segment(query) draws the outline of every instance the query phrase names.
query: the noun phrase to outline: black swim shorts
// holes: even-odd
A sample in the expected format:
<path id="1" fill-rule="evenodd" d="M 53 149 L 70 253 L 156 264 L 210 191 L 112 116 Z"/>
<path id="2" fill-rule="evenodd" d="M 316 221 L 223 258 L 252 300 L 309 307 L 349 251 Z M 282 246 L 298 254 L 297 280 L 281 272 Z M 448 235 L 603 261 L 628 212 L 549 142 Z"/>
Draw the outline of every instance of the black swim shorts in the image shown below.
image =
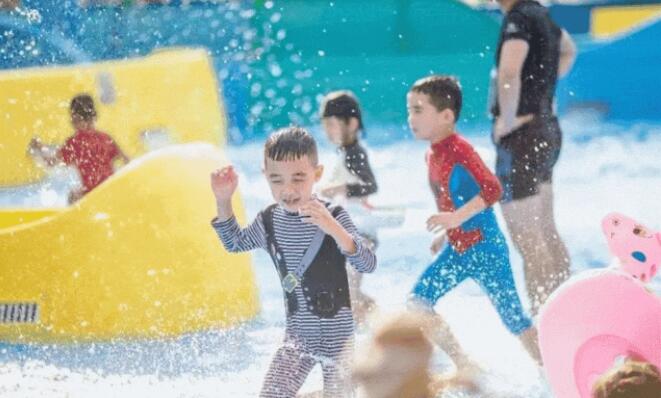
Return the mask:
<path id="1" fill-rule="evenodd" d="M 538 193 L 540 184 L 552 181 L 552 170 L 558 159 L 562 141 L 562 135 L 558 121 L 555 116 L 540 117 L 535 116 L 533 120 L 521 126 L 500 140 L 497 144 L 496 174 L 503 187 L 503 194 L 501 202 L 523 199 Z"/>

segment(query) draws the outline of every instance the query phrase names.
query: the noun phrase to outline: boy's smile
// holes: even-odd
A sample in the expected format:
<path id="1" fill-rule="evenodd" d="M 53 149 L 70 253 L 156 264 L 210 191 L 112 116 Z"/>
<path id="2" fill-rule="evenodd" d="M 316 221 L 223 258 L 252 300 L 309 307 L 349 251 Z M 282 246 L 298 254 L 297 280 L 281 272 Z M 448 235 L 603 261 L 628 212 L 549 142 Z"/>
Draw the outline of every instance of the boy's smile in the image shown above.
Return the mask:
<path id="1" fill-rule="evenodd" d="M 274 199 L 289 212 L 297 212 L 300 206 L 312 198 L 314 184 L 319 181 L 323 172 L 323 166 L 313 164 L 308 156 L 303 156 L 297 159 L 277 161 L 267 158 L 265 161 L 264 174 L 269 184 Z"/>

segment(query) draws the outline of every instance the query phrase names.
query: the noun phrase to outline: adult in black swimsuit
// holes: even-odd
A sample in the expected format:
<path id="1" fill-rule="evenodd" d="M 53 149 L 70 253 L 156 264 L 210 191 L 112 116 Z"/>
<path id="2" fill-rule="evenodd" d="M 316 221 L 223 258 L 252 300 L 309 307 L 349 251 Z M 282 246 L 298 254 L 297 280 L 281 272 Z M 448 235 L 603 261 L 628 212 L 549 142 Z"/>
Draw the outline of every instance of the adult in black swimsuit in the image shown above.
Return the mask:
<path id="1" fill-rule="evenodd" d="M 562 136 L 558 122 L 553 110 L 554 93 L 558 77 L 566 74 L 570 70 L 575 58 L 575 46 L 568 33 L 557 26 L 551 19 L 546 8 L 533 0 L 497 0 L 504 14 L 496 57 L 495 83 L 493 93 L 494 101 L 491 111 L 494 117 L 493 138 L 497 148 L 496 172 L 504 189 L 502 208 L 509 232 L 517 249 L 523 257 L 527 289 L 531 302 L 531 311 L 534 315 L 552 291 L 569 276 L 569 258 L 567 250 L 557 231 L 553 213 L 552 171 L 560 152 Z"/>

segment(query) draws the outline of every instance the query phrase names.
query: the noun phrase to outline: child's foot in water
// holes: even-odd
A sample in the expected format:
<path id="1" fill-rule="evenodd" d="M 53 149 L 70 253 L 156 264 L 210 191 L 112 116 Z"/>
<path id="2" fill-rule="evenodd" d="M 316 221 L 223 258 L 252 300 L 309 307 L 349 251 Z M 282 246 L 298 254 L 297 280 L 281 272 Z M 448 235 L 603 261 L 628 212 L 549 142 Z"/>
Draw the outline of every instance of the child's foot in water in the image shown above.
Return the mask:
<path id="1" fill-rule="evenodd" d="M 475 363 L 470 362 L 458 368 L 455 371 L 434 375 L 431 385 L 431 389 L 434 393 L 434 396 L 448 389 L 461 389 L 473 394 L 482 392 L 483 388 L 481 382 L 485 375 L 485 371 Z"/>

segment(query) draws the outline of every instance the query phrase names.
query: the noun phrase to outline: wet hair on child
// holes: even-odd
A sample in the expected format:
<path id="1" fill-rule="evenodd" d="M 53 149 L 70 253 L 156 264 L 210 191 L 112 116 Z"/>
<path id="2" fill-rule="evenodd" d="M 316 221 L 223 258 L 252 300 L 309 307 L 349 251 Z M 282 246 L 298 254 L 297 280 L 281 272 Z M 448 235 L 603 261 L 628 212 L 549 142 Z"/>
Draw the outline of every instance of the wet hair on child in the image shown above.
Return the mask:
<path id="1" fill-rule="evenodd" d="M 352 117 L 357 119 L 358 123 L 358 130 L 364 130 L 361 108 L 355 95 L 351 91 L 345 90 L 341 90 L 328 93 L 324 98 L 321 105 L 321 118 L 336 117 L 346 122 L 348 122 Z"/>
<path id="2" fill-rule="evenodd" d="M 456 122 L 459 118 L 462 107 L 462 95 L 460 83 L 455 77 L 442 75 L 433 75 L 420 79 L 414 83 L 410 90 L 412 92 L 426 94 L 430 99 L 431 104 L 439 111 L 449 109 L 454 112 Z"/>
<path id="3" fill-rule="evenodd" d="M 593 388 L 593 398 L 642 398 L 661 397 L 661 376 L 657 367 L 650 363 L 628 360 L 620 365 L 615 367 L 600 377 L 596 382 Z"/>
<path id="4" fill-rule="evenodd" d="M 307 156 L 315 166 L 318 162 L 318 155 L 316 142 L 310 133 L 303 128 L 295 126 L 292 126 L 280 129 L 271 134 L 267 140 L 264 147 L 264 158 L 276 161 L 288 161 L 297 160 Z"/>
<path id="5" fill-rule="evenodd" d="M 70 111 L 72 116 L 76 117 L 81 120 L 87 121 L 91 121 L 95 119 L 97 115 L 93 98 L 87 94 L 81 94 L 76 96 L 71 100 L 70 105 Z"/>

